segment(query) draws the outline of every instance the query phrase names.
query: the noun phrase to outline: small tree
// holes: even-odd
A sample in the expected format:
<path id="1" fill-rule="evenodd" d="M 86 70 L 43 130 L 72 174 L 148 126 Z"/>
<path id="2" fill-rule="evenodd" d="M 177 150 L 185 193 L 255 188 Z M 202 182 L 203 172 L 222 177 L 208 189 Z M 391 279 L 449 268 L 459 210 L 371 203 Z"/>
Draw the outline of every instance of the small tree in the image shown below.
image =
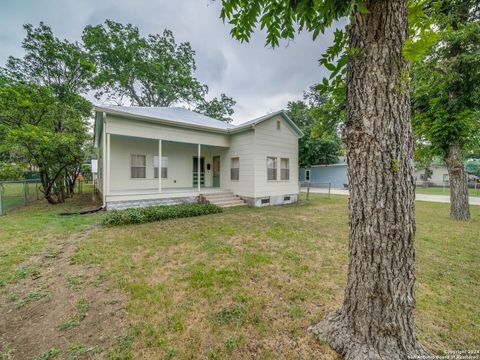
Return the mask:
<path id="1" fill-rule="evenodd" d="M 6 67 L 3 71 L 13 82 L 39 85 L 30 92 L 19 84 L 18 89 L 24 94 L 29 101 L 50 116 L 50 123 L 46 129 L 53 131 L 62 137 L 64 132 L 71 131 L 73 126 L 80 132 L 76 134 L 79 140 L 84 141 L 86 129 L 84 119 L 89 113 L 91 109 L 90 103 L 78 95 L 87 92 L 90 88 L 90 82 L 95 70 L 94 65 L 80 43 L 67 41 L 56 38 L 49 26 L 41 22 L 37 28 L 29 24 L 24 25 L 26 35 L 22 43 L 25 54 L 22 58 L 9 57 Z M 70 163 L 62 171 L 62 178 L 66 185 L 67 193 L 72 196 L 82 159 L 81 151 L 72 148 L 74 152 L 67 158 Z M 43 128 L 45 123 L 42 119 L 43 115 L 39 117 L 35 115 L 28 121 L 36 118 L 39 126 Z M 17 100 L 12 108 L 13 112 L 18 112 L 21 105 Z M 48 110 L 41 104 L 44 100 L 49 102 Z M 28 112 L 33 115 L 31 107 Z M 59 163 L 63 163 L 63 159 L 59 159 Z M 79 121 L 74 125 L 72 121 Z M 72 116 L 69 119 L 63 116 Z M 52 116 L 54 111 L 57 116 Z M 52 142 L 53 147 L 57 146 Z"/>
<path id="2" fill-rule="evenodd" d="M 10 152 L 27 159 L 29 163 L 39 169 L 41 184 L 41 190 L 48 202 L 53 204 L 64 202 L 66 186 L 71 190 L 74 184 L 68 184 L 64 181 L 72 169 L 78 167 L 84 157 L 84 145 L 88 138 L 87 120 L 90 113 L 91 106 L 89 102 L 78 96 L 76 102 L 78 107 L 73 107 L 55 97 L 52 90 L 46 87 L 28 83 L 11 83 L 0 89 L 0 134 L 2 134 L 2 150 Z M 78 108 L 83 102 L 83 112 Z"/>
<path id="3" fill-rule="evenodd" d="M 412 88 L 413 122 L 416 133 L 423 144 L 428 145 L 432 153 L 443 158 L 448 168 L 450 187 L 450 217 L 457 220 L 466 220 L 470 218 L 467 182 L 467 177 L 464 167 L 465 152 L 480 145 L 480 70 L 480 22 L 478 16 L 480 7 L 477 1 L 467 0 L 442 0 L 427 4 L 426 12 L 438 27 L 439 41 L 426 56 L 415 64 L 412 73 Z"/>

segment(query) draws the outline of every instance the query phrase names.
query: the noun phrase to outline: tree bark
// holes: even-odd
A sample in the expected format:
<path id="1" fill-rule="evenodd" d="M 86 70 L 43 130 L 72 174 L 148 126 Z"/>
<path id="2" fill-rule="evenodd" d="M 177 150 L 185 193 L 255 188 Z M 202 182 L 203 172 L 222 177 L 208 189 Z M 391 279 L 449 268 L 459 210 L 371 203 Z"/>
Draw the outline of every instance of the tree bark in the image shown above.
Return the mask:
<path id="1" fill-rule="evenodd" d="M 429 186 L 429 180 L 431 176 L 431 174 L 430 165 L 426 165 L 424 171 L 424 177 L 423 184 L 422 184 L 424 188 L 428 188 Z"/>
<path id="2" fill-rule="evenodd" d="M 469 202 L 467 177 L 464 168 L 461 148 L 459 144 L 454 144 L 450 146 L 447 157 L 444 159 L 447 164 L 449 176 L 450 188 L 450 217 L 455 220 L 466 220 L 470 219 Z"/>
<path id="3" fill-rule="evenodd" d="M 410 118 L 410 104 L 408 84 L 408 65 L 402 55 L 402 47 L 407 35 L 407 0 L 366 1 L 368 13 L 362 14 L 356 11 L 349 31 L 349 47 L 356 50 L 349 60 L 347 74 L 347 92 L 348 118 L 343 135 L 346 151 L 350 192 L 349 205 L 349 260 L 348 279 L 342 307 L 309 329 L 320 338 L 325 340 L 346 359 L 405 359 L 409 356 L 429 354 L 419 343 L 414 332 L 415 283 L 414 266 L 415 251 L 414 246 L 415 225 L 414 212 L 414 177 L 413 142 Z"/>

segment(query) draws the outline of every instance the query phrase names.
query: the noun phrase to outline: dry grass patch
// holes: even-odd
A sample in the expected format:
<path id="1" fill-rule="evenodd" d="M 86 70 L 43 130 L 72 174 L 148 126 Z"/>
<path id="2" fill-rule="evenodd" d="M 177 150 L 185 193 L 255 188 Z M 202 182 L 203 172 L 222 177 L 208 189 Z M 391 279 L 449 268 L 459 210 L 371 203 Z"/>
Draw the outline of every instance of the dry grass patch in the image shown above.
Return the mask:
<path id="1" fill-rule="evenodd" d="M 25 210 L 21 216 L 9 215 L 12 222 L 6 224 L 7 233 L 0 234 L 2 256 L 9 260 L 0 266 L 0 279 L 4 279 L 2 311 L 11 314 L 0 323 L 0 333 L 12 335 L 0 337 L 0 355 L 16 353 L 8 342 L 15 338 L 27 345 L 32 335 L 45 333 L 42 351 L 35 349 L 36 356 L 60 351 L 59 358 L 68 356 L 91 357 L 162 359 L 339 359 L 329 346 L 316 340 L 305 330 L 341 304 L 348 266 L 348 222 L 346 197 L 311 195 L 311 200 L 292 205 L 266 208 L 235 208 L 216 215 L 112 228 L 94 227 L 85 232 L 84 225 L 99 222 L 102 215 L 58 219 L 50 210 L 34 213 Z M 448 204 L 417 203 L 417 331 L 424 343 L 435 351 L 478 348 L 480 311 L 476 304 L 480 296 L 479 283 L 478 235 L 480 231 L 480 207 L 472 207 L 472 220 L 466 223 L 450 221 Z M 47 225 L 48 231 L 39 243 L 30 240 Z M 60 330 L 59 324 L 70 319 L 75 326 Z M 72 232 L 80 238 L 72 242 Z M 21 324 L 10 329 L 8 324 Z M 39 255 L 43 262 L 34 261 Z M 48 317 L 39 316 L 47 311 Z"/>

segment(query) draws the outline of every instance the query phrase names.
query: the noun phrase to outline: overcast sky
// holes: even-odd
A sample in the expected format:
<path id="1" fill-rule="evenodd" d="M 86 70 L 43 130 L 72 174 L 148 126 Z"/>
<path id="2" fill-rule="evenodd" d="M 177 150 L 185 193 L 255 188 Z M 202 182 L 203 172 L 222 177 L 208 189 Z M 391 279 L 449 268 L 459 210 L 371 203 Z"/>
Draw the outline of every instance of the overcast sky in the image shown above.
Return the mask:
<path id="1" fill-rule="evenodd" d="M 265 35 L 258 30 L 249 43 L 242 44 L 230 37 L 230 26 L 219 19 L 220 9 L 220 1 L 202 0 L 26 0 L 0 0 L 2 10 L 0 14 L 0 63 L 2 67 L 9 55 L 20 57 L 24 54 L 20 45 L 25 33 L 21 25 L 28 23 L 37 25 L 41 20 L 51 26 L 56 37 L 79 41 L 83 28 L 88 24 L 100 24 L 107 18 L 124 23 L 129 22 L 137 26 L 144 35 L 150 33 L 162 33 L 165 28 L 172 30 L 178 43 L 188 41 L 196 52 L 197 78 L 203 83 L 209 85 L 209 97 L 217 96 L 223 92 L 235 99 L 237 103 L 233 117 L 235 123 L 240 123 L 285 107 L 288 101 L 302 98 L 303 91 L 326 75 L 326 70 L 318 66 L 318 60 L 332 39 L 331 32 L 313 42 L 311 34 L 305 33 L 301 34 L 293 41 L 284 43 L 278 48 L 265 47 Z"/>

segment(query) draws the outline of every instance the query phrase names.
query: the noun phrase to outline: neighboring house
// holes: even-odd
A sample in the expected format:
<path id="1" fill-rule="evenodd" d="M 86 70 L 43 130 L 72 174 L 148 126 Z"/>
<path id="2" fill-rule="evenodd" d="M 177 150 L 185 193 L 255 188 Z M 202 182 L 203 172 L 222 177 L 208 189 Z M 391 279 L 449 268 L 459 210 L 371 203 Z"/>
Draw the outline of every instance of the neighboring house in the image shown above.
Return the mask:
<path id="1" fill-rule="evenodd" d="M 449 186 L 449 179 L 448 170 L 445 164 L 441 163 L 435 163 L 429 166 L 431 174 L 427 182 L 428 186 Z M 421 186 L 425 185 L 425 168 L 415 169 L 415 181 L 417 186 Z"/>
<path id="2" fill-rule="evenodd" d="M 197 201 L 199 195 L 226 205 L 246 202 L 251 205 L 257 206 L 283 204 L 297 201 L 299 192 L 298 181 L 298 140 L 303 134 L 283 111 L 276 112 L 237 126 L 213 119 L 182 108 L 136 107 L 114 106 L 110 107 L 98 106 L 95 110 L 95 147 L 98 153 L 97 189 L 102 195 L 104 204 L 108 209 L 144 206 L 158 204 L 171 204 Z"/>
<path id="3" fill-rule="evenodd" d="M 314 165 L 309 167 L 299 168 L 299 182 L 310 182 L 312 187 L 328 187 L 328 183 L 333 188 L 343 189 L 348 183 L 347 166 L 345 157 L 341 156 L 337 164 L 323 165 Z"/>
<path id="4" fill-rule="evenodd" d="M 310 182 L 312 187 L 326 187 L 330 183 L 332 188 L 344 188 L 344 186 L 348 184 L 347 165 L 346 161 L 344 157 L 339 157 L 339 163 L 328 165 L 316 165 L 299 169 L 299 180 L 302 182 Z M 428 186 L 449 186 L 449 178 L 447 166 L 442 163 L 433 163 L 430 167 L 431 175 L 427 182 Z M 421 186 L 425 185 L 424 176 L 425 178 L 425 169 L 417 169 L 415 172 L 415 181 L 417 186 Z M 470 180 L 474 178 L 473 174 L 468 176 Z"/>

